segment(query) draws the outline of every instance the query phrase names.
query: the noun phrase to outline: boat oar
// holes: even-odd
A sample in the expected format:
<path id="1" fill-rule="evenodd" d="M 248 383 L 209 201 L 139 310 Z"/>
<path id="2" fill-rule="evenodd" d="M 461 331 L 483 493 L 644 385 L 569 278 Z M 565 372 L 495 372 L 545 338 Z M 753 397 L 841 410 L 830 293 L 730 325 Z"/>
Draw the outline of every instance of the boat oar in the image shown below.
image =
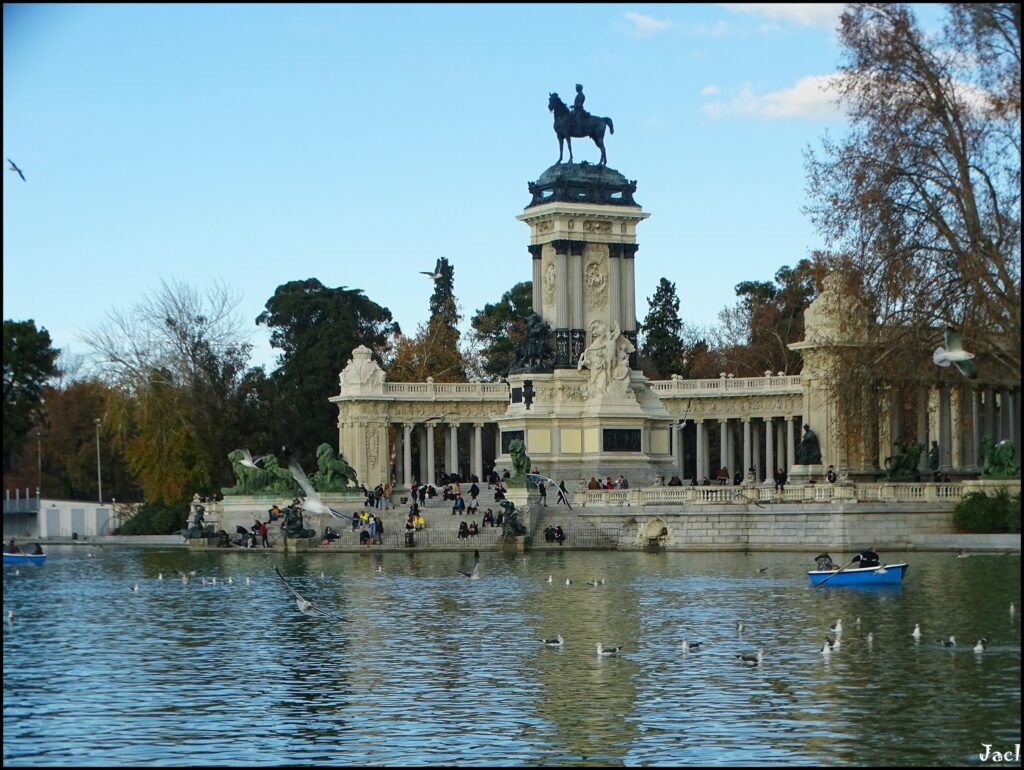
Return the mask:
<path id="1" fill-rule="evenodd" d="M 819 586 L 823 585 L 837 575 L 850 567 L 860 559 L 858 557 L 854 557 L 854 559 L 849 564 L 833 573 L 816 585 Z"/>

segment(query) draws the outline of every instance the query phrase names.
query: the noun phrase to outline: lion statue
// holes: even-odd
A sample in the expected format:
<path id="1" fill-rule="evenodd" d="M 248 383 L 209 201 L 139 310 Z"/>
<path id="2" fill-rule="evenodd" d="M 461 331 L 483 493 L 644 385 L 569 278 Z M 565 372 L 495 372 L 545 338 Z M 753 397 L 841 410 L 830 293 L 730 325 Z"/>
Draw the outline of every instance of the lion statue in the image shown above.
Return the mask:
<path id="1" fill-rule="evenodd" d="M 982 441 L 982 479 L 1007 479 L 1017 477 L 1020 473 L 1020 467 L 1014 463 L 1015 449 L 1013 442 L 1007 439 L 994 445 L 987 435 Z"/>
<path id="2" fill-rule="evenodd" d="M 302 515 L 301 510 L 293 507 L 288 507 L 284 509 L 284 521 L 282 527 L 282 533 L 286 539 L 299 539 L 315 537 L 317 534 L 316 530 L 305 528 Z"/>
<path id="3" fill-rule="evenodd" d="M 336 456 L 331 445 L 323 443 L 316 449 L 316 456 L 319 470 L 311 476 L 311 483 L 318 492 L 329 492 L 344 491 L 358 484 L 356 473 L 340 454 Z"/>
<path id="4" fill-rule="evenodd" d="M 504 512 L 502 527 L 502 536 L 520 536 L 527 534 L 527 529 L 519 520 L 519 512 L 512 502 L 505 500 L 500 502 Z"/>
<path id="5" fill-rule="evenodd" d="M 229 452 L 228 457 L 231 463 L 236 483 L 234 487 L 223 487 L 220 492 L 224 495 L 245 495 L 254 494 L 262 490 L 267 480 L 267 473 L 262 469 L 245 465 L 241 462 L 246 456 L 242 449 L 237 449 Z"/>
<path id="6" fill-rule="evenodd" d="M 527 455 L 524 442 L 520 439 L 515 439 L 510 442 L 508 452 L 511 458 L 513 469 L 512 481 L 525 481 L 527 475 L 530 471 L 530 457 Z"/>
<path id="7" fill-rule="evenodd" d="M 293 495 L 299 492 L 300 488 L 289 470 L 281 467 L 276 456 L 270 454 L 264 458 L 265 482 L 262 491 L 284 496 Z"/>

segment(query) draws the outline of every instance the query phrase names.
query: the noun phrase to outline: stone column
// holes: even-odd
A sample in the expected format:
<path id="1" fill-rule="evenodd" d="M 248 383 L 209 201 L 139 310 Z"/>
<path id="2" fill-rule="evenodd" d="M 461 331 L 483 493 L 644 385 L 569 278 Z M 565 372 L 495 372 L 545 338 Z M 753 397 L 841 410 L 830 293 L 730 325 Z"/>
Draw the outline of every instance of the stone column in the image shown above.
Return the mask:
<path id="1" fill-rule="evenodd" d="M 985 388 L 985 426 L 984 435 L 988 437 L 993 444 L 997 443 L 996 416 L 996 408 L 995 389 L 991 387 Z"/>
<path id="2" fill-rule="evenodd" d="M 569 271 L 568 266 L 569 254 L 564 250 L 560 251 L 556 249 L 555 260 L 555 322 L 553 326 L 555 334 L 555 359 L 554 364 L 556 368 L 566 368 L 570 366 L 571 351 L 570 326 L 570 310 Z"/>
<path id="3" fill-rule="evenodd" d="M 542 245 L 532 245 L 528 247 L 532 257 L 532 307 L 537 314 L 542 314 Z"/>
<path id="4" fill-rule="evenodd" d="M 632 248 L 624 247 L 621 261 L 622 279 L 621 289 L 622 293 L 622 322 L 621 327 L 623 331 L 635 334 L 636 330 L 636 321 L 634 273 L 635 261 L 635 245 L 631 244 Z M 631 340 L 636 341 L 632 335 Z"/>
<path id="5" fill-rule="evenodd" d="M 963 465 L 962 446 L 962 432 L 961 428 L 962 414 L 962 403 L 961 394 L 963 389 L 959 386 L 954 386 L 950 389 L 949 396 L 950 428 L 950 465 L 955 470 L 961 469 Z"/>
<path id="6" fill-rule="evenodd" d="M 702 482 L 704 475 L 708 474 L 706 466 L 706 455 L 704 423 L 703 419 L 695 419 L 696 433 L 696 465 L 695 472 L 698 483 Z"/>
<path id="7" fill-rule="evenodd" d="M 418 479 L 421 484 L 427 482 L 428 478 L 427 474 L 428 472 L 427 452 L 428 436 L 427 426 L 425 425 L 420 427 L 419 432 L 419 453 L 418 458 L 419 462 L 418 473 Z"/>
<path id="8" fill-rule="evenodd" d="M 447 467 L 446 471 L 450 474 L 458 474 L 458 431 L 459 423 L 449 423 L 449 439 Z"/>
<path id="9" fill-rule="evenodd" d="M 916 441 L 925 448 L 919 459 L 918 469 L 921 473 L 923 478 L 926 476 L 928 468 L 928 458 L 927 451 L 929 447 L 928 438 L 928 390 L 922 387 L 918 389 L 917 405 L 916 412 L 917 422 Z"/>
<path id="10" fill-rule="evenodd" d="M 579 358 L 586 346 L 586 333 L 584 311 L 583 288 L 583 268 L 584 258 L 582 249 L 572 249 L 570 256 L 571 292 L 571 315 L 570 368 L 576 368 Z"/>
<path id="11" fill-rule="evenodd" d="M 938 439 L 940 447 L 940 471 L 945 472 L 950 471 L 951 443 L 951 428 L 950 390 L 948 385 L 941 385 L 938 390 Z"/>
<path id="12" fill-rule="evenodd" d="M 412 454 L 411 449 L 413 424 L 407 423 L 403 425 L 403 439 L 402 443 L 403 453 L 403 485 L 408 488 L 412 486 Z"/>
<path id="13" fill-rule="evenodd" d="M 724 467 L 729 468 L 728 457 L 728 420 L 719 420 L 720 434 L 720 457 L 719 468 Z"/>
<path id="14" fill-rule="evenodd" d="M 760 481 L 762 478 L 762 469 L 761 459 L 762 455 L 761 450 L 761 423 L 757 422 L 752 422 L 752 449 L 753 453 L 752 464 L 755 470 L 755 481 Z"/>
<path id="15" fill-rule="evenodd" d="M 795 416 L 786 417 L 787 431 L 786 437 L 787 443 L 786 449 L 787 465 L 787 473 L 795 463 L 795 453 L 794 430 L 796 418 Z"/>
<path id="16" fill-rule="evenodd" d="M 751 422 L 750 418 L 742 418 L 743 434 L 743 459 L 742 478 L 747 479 L 752 462 L 751 431 Z"/>
<path id="17" fill-rule="evenodd" d="M 981 415 L 982 413 L 981 394 L 978 387 L 974 386 L 970 388 L 971 400 L 971 447 L 969 463 L 973 471 L 977 472 L 980 468 L 982 429 Z"/>
<path id="18" fill-rule="evenodd" d="M 609 315 L 608 319 L 609 327 L 620 319 L 620 314 L 622 310 L 621 287 L 621 256 L 621 248 L 613 248 L 618 245 L 613 243 L 613 247 L 609 249 L 608 272 L 608 301 Z"/>
<path id="19" fill-rule="evenodd" d="M 776 434 L 776 455 L 777 459 L 776 464 L 778 467 L 782 467 L 786 466 L 785 441 L 785 433 L 781 425 Z"/>
<path id="20" fill-rule="evenodd" d="M 765 486 L 769 484 L 769 480 L 774 478 L 774 474 L 776 470 L 774 450 L 774 417 L 769 417 L 765 419 L 765 459 L 766 465 L 764 482 Z"/>
<path id="21" fill-rule="evenodd" d="M 474 423 L 473 452 L 473 467 L 471 472 L 476 475 L 479 480 L 483 481 L 482 441 L 482 431 L 483 423 Z"/>
<path id="22" fill-rule="evenodd" d="M 436 478 L 434 432 L 434 423 L 428 423 L 426 427 L 427 437 L 426 436 L 427 450 L 427 479 L 420 480 L 424 482 L 432 485 L 436 483 Z"/>

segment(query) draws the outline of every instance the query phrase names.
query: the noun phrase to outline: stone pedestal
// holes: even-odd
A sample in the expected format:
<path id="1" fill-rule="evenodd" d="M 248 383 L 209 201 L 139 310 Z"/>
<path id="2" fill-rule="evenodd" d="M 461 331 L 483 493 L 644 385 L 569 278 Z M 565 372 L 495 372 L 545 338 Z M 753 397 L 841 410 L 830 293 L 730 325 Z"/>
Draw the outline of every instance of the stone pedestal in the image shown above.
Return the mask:
<path id="1" fill-rule="evenodd" d="M 824 465 L 820 464 L 806 465 L 794 464 L 788 473 L 788 483 L 797 484 L 806 484 L 811 478 L 817 483 L 821 483 L 825 481 L 825 472 Z"/>

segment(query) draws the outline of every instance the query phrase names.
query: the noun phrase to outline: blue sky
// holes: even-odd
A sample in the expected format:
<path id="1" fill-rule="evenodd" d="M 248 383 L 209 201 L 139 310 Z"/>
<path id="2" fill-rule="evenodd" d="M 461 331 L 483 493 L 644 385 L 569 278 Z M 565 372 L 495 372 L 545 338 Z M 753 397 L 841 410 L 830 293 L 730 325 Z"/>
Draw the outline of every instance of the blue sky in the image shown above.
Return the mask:
<path id="1" fill-rule="evenodd" d="M 826 132 L 841 133 L 844 120 L 817 86 L 835 72 L 841 58 L 834 31 L 842 5 L 619 5 L 4 5 L 3 146 L 28 179 L 3 174 L 3 318 L 37 321 L 60 347 L 84 355 L 83 332 L 100 324 L 109 308 L 127 309 L 166 278 L 201 286 L 220 279 L 239 291 L 238 314 L 251 323 L 254 363 L 274 365 L 268 333 L 253 322 L 279 284 L 314 276 L 327 285 L 358 288 L 391 311 L 407 334 L 426 318 L 431 282 L 419 274 L 445 255 L 455 266 L 455 292 L 467 317 L 530 275 L 527 226 L 515 220 L 529 201 L 527 186 L 559 157 L 546 95 L 554 90 L 570 103 L 576 82 L 584 84 L 590 112 L 614 118 L 615 134 L 606 138 L 609 166 L 638 181 L 636 199 L 652 217 L 639 226 L 636 268 L 637 312 L 641 321 L 660 276 L 677 283 L 683 321 L 704 326 L 735 301 L 734 285 L 742 280 L 767 280 L 823 244 L 803 214 L 805 177 L 802 153 Z M 598 161 L 594 143 L 577 139 L 576 160 Z"/>

